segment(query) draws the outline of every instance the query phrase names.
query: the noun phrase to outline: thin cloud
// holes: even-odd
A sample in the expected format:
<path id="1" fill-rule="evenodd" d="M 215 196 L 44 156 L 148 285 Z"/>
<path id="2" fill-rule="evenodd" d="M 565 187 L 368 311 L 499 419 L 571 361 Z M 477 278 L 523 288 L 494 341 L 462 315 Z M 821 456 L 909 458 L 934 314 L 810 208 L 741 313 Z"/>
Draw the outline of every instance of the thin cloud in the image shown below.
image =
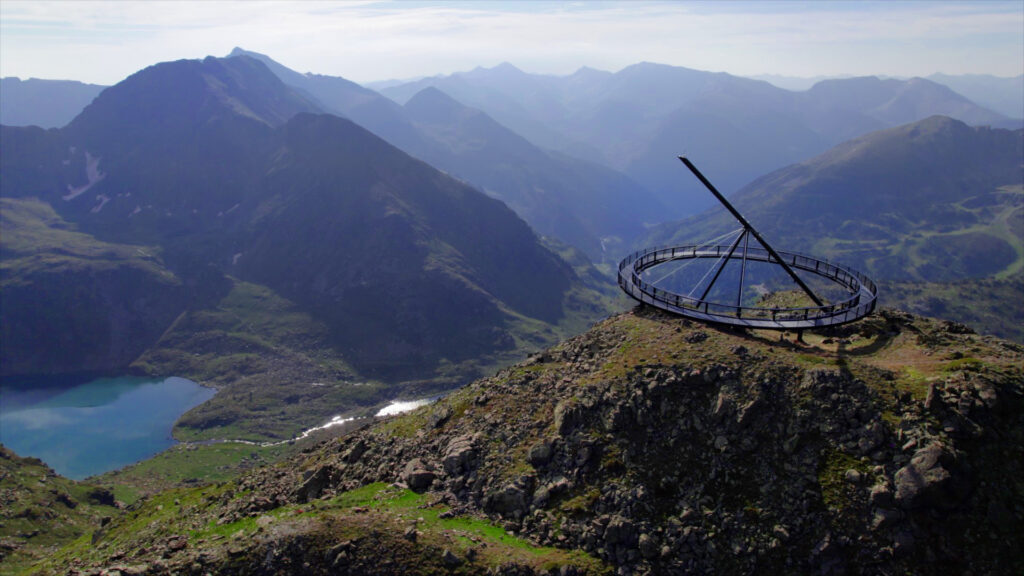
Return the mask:
<path id="1" fill-rule="evenodd" d="M 509 61 L 530 72 L 565 74 L 584 65 L 613 71 L 643 60 L 739 74 L 771 73 L 804 76 L 846 74 L 924 75 L 934 72 L 1015 75 L 1024 71 L 1024 9 L 1018 3 L 879 3 L 675 2 L 581 3 L 527 2 L 496 3 L 322 2 L 32 2 L 0 1 L 0 75 L 72 78 L 111 84 L 142 67 L 159 61 L 226 54 L 235 45 L 262 52 L 295 69 L 344 76 L 357 81 L 447 73 Z"/>

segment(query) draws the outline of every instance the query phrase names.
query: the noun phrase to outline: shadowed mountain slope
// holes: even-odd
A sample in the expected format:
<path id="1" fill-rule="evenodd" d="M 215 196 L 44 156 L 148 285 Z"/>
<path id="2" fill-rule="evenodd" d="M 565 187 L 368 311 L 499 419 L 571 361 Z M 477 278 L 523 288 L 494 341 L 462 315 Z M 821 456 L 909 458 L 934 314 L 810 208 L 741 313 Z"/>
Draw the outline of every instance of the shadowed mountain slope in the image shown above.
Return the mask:
<path id="1" fill-rule="evenodd" d="M 256 59 L 238 57 L 164 63 L 145 69 L 106 91 L 61 131 L 4 127 L 3 197 L 48 204 L 91 243 L 156 247 L 163 265 L 183 285 L 186 298 L 166 317 L 156 343 L 146 339 L 139 369 L 202 377 L 231 390 L 216 396 L 210 404 L 235 407 L 191 423 L 199 430 L 233 425 L 238 420 L 271 417 L 274 425 L 263 433 L 278 435 L 314 422 L 326 411 L 337 412 L 380 400 L 378 386 L 359 388 L 359 378 L 375 377 L 391 385 L 411 378 L 451 387 L 489 364 L 507 361 L 566 330 L 576 330 L 604 313 L 606 304 L 504 204 L 410 157 L 349 120 L 318 113 L 318 105 L 284 84 Z M 8 308 L 0 324 L 20 330 L 4 336 L 30 343 L 46 317 L 92 313 L 49 287 L 74 281 L 57 273 L 33 280 L 29 290 L 57 296 L 36 301 L 19 315 L 39 320 L 35 325 L 9 323 Z M 269 396 L 285 398 L 288 405 L 313 398 L 283 389 L 310 385 L 293 379 L 296 373 L 320 383 L 317 395 L 333 402 L 295 415 L 287 424 L 256 410 Z M 120 248 L 96 248 L 101 254 L 85 267 L 128 266 L 114 261 Z M 35 248 L 42 254 L 59 253 L 58 242 L 40 226 Z M 270 304 L 289 313 L 268 324 L 253 307 Z M 133 360 L 129 353 L 96 368 L 120 372 Z M 18 366 L 17 374 L 47 373 L 53 366 L 31 362 Z M 12 276 L 25 277 L 22 258 L 4 258 Z M 116 325 L 97 328 L 97 338 L 125 337 Z M 5 218 L 4 249 L 17 237 Z M 233 310 L 234 321 L 224 315 L 221 306 Z M 256 320 L 270 332 L 253 331 Z M 253 369 L 270 358 L 276 365 Z"/>

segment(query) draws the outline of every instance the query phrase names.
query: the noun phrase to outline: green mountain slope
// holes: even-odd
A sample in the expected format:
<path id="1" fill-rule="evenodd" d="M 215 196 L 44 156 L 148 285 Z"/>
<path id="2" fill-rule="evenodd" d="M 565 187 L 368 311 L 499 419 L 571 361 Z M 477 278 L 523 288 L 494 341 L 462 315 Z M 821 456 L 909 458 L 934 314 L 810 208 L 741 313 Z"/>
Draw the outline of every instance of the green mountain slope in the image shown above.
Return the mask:
<path id="1" fill-rule="evenodd" d="M 93 484 L 76 482 L 59 476 L 38 459 L 19 457 L 0 443 L 0 492 L 3 496 L 3 505 L 0 509 L 0 574 L 18 574 L 34 563 L 50 557 L 62 545 L 94 530 L 121 513 L 111 491 Z"/>

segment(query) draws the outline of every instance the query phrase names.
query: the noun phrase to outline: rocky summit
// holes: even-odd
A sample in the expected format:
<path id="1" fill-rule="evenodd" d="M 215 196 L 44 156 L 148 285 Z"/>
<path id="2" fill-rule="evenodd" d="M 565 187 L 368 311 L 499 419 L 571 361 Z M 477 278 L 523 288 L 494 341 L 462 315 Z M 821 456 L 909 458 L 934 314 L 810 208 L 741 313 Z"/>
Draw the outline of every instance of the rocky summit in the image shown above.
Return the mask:
<path id="1" fill-rule="evenodd" d="M 831 332 L 802 335 L 728 331 L 638 308 L 599 323 L 589 331 L 409 414 L 382 420 L 308 450 L 287 462 L 254 470 L 228 483 L 172 490 L 144 500 L 35 568 L 41 573 L 222 574 L 1021 574 L 1024 556 L 1016 542 L 1024 528 L 1024 348 L 950 323 L 887 310 Z"/>

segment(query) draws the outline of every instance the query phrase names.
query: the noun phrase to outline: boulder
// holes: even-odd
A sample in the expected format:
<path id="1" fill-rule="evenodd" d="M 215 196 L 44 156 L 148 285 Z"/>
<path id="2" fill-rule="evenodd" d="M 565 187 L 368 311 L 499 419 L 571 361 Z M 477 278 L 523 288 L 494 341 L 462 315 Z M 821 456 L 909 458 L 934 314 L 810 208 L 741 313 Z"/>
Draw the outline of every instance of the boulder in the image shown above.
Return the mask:
<path id="1" fill-rule="evenodd" d="M 324 466 L 314 471 L 306 471 L 304 482 L 295 490 L 294 495 L 298 502 L 306 502 L 318 498 L 329 484 L 332 470 L 330 466 Z"/>
<path id="2" fill-rule="evenodd" d="M 401 476 L 402 481 L 414 492 L 422 492 L 427 490 L 436 478 L 436 475 L 432 468 L 419 458 L 415 458 L 407 463 L 403 469 Z"/>
<path id="3" fill-rule="evenodd" d="M 604 535 L 605 541 L 609 546 L 620 545 L 631 547 L 635 545 L 637 541 L 637 535 L 635 526 L 632 521 L 619 515 L 614 515 L 609 521 L 605 529 Z"/>
<path id="4" fill-rule="evenodd" d="M 550 461 L 553 451 L 553 442 L 549 440 L 544 440 L 531 447 L 528 453 L 527 458 L 531 465 L 535 467 L 543 465 Z"/>
<path id="5" fill-rule="evenodd" d="M 517 511 L 522 512 L 526 507 L 526 496 L 525 491 L 514 483 L 506 485 L 502 488 L 489 494 L 487 498 L 487 504 L 489 508 L 497 512 L 508 515 L 514 515 Z"/>
<path id="6" fill-rule="evenodd" d="M 450 476 L 459 476 L 471 470 L 477 457 L 477 452 L 475 446 L 475 437 L 471 435 L 464 435 L 452 439 L 449 443 L 442 462 L 445 472 Z"/>
<path id="7" fill-rule="evenodd" d="M 927 506 L 942 508 L 950 508 L 956 506 L 961 497 L 949 468 L 956 462 L 954 456 L 940 442 L 933 442 L 916 451 L 908 464 L 896 472 L 894 479 L 896 504 L 905 509 L 909 509 Z"/>
<path id="8" fill-rule="evenodd" d="M 462 564 L 462 560 L 460 559 L 448 549 L 445 549 L 442 555 L 441 559 L 444 565 L 449 568 L 455 568 Z"/>

